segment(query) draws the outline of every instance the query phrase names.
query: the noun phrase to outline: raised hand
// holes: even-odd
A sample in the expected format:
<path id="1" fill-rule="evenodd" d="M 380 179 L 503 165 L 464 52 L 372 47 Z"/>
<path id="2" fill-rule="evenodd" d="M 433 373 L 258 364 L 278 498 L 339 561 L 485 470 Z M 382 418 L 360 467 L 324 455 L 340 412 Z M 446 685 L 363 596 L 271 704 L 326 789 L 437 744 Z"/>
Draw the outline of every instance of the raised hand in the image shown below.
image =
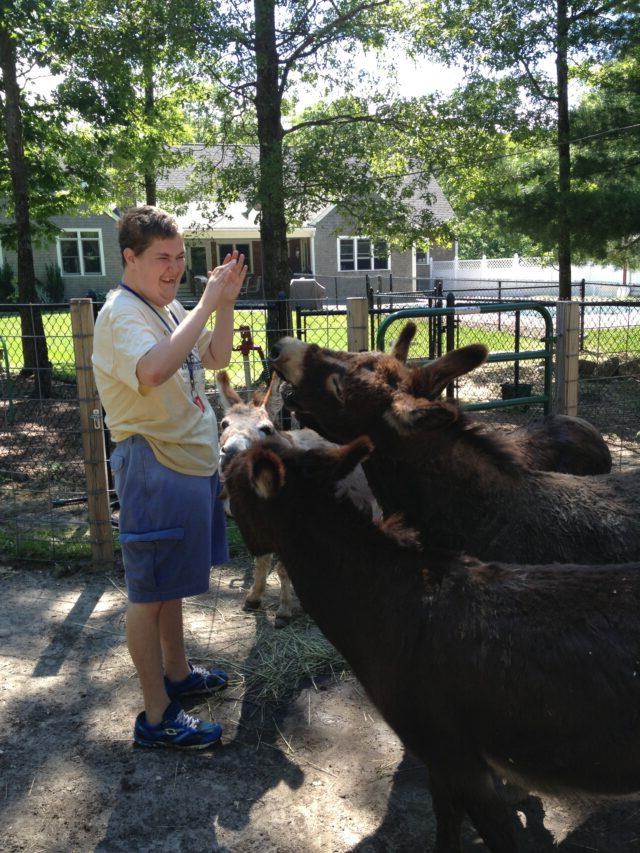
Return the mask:
<path id="1" fill-rule="evenodd" d="M 238 296 L 247 273 L 247 267 L 244 262 L 246 257 L 235 250 L 224 258 L 223 263 L 210 272 L 208 281 L 203 294 L 202 299 L 210 313 L 215 311 L 222 307 L 232 307 Z"/>

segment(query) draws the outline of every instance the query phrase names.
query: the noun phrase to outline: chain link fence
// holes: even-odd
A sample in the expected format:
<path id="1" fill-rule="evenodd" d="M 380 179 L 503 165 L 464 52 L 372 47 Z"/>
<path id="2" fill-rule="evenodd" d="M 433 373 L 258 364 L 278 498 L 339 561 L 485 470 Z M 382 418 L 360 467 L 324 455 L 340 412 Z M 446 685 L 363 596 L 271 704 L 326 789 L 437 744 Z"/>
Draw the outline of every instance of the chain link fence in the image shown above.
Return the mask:
<path id="1" fill-rule="evenodd" d="M 26 559 L 64 565 L 69 559 L 90 559 L 91 551 L 74 350 L 69 304 L 32 306 L 0 305 L 0 557 L 5 560 Z M 609 441 L 616 467 L 640 462 L 640 300 L 598 301 L 581 301 L 579 414 L 596 425 Z M 347 350 L 347 313 L 345 305 L 318 308 L 281 300 L 251 303 L 245 300 L 236 306 L 234 348 L 229 369 L 232 383 L 240 392 L 261 386 L 268 380 L 267 358 L 271 342 L 286 334 L 333 349 Z M 518 312 L 495 314 L 463 313 L 452 318 L 422 318 L 408 357 L 412 359 L 431 359 L 448 350 L 472 342 L 484 342 L 492 353 L 540 350 L 545 333 L 544 322 L 537 311 L 524 309 Z M 453 394 L 471 403 L 542 394 L 545 368 L 541 359 L 488 363 L 459 381 Z M 368 292 L 368 345 L 374 349 L 379 324 L 392 312 L 415 305 L 436 307 L 447 304 L 447 294 L 441 290 L 409 294 Z M 49 361 L 25 369 L 25 350 L 30 349 L 26 314 L 41 311 Z M 540 416 L 543 408 L 540 403 L 474 413 L 474 417 L 509 428 Z M 206 373 L 209 398 L 219 412 L 213 372 Z M 394 323 L 387 336 L 387 350 L 402 326 Z M 455 294 L 448 299 L 463 305 L 465 296 Z M 553 316 L 556 303 L 545 301 Z"/>
<path id="2" fill-rule="evenodd" d="M 85 482 L 73 341 L 69 304 L 55 305 L 0 305 L 0 552 L 5 558 L 20 557 L 51 562 L 72 558 L 90 558 L 91 552 L 86 514 Z M 46 340 L 46 352 L 35 346 L 32 328 L 36 325 L 40 311 Z M 32 357 L 34 349 L 37 357 L 35 363 Z"/>
<path id="3" fill-rule="evenodd" d="M 640 463 L 640 300 L 619 302 L 589 302 L 581 306 L 579 357 L 579 414 L 591 422 L 603 433 L 611 448 L 615 464 L 622 466 Z"/>

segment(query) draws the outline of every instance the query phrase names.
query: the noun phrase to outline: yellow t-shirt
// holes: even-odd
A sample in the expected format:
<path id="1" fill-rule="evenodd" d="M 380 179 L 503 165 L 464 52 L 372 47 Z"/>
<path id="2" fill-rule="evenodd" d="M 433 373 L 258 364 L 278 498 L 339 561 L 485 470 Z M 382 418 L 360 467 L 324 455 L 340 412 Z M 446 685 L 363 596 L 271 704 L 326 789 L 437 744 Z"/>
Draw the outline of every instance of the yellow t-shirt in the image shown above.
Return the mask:
<path id="1" fill-rule="evenodd" d="M 141 435 L 148 441 L 160 463 L 180 473 L 199 476 L 210 476 L 217 470 L 219 453 L 216 417 L 205 395 L 204 372 L 200 356 L 207 344 L 207 330 L 203 331 L 192 352 L 193 389 L 186 363 L 167 381 L 156 387 L 149 387 L 139 383 L 135 368 L 141 357 L 170 332 L 152 308 L 135 295 L 121 288 L 109 292 L 96 320 L 92 361 L 98 391 L 106 413 L 106 423 L 115 442 L 119 442 L 135 434 Z M 181 322 L 188 312 L 175 300 L 168 308 L 156 308 L 172 331 L 177 326 L 170 312 Z M 203 403 L 204 411 L 196 404 L 196 394 Z"/>

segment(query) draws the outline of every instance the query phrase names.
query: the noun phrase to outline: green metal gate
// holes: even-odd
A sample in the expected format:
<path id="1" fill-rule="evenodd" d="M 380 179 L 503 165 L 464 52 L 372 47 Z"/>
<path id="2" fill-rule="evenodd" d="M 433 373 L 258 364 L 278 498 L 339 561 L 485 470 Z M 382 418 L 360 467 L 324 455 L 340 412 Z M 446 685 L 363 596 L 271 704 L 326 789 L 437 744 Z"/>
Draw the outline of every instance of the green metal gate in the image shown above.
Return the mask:
<path id="1" fill-rule="evenodd" d="M 519 316 L 519 312 L 524 310 L 537 312 L 542 316 L 545 326 L 545 333 L 542 339 L 544 349 L 489 353 L 488 363 L 544 360 L 544 376 L 543 393 L 529 396 L 517 397 L 505 400 L 495 400 L 479 403 L 463 404 L 462 408 L 468 411 L 498 409 L 533 404 L 543 404 L 545 414 L 550 414 L 552 395 L 551 397 L 554 332 L 552 315 L 544 305 L 532 302 L 513 302 L 511 303 L 488 303 L 435 308 L 414 308 L 401 310 L 391 314 L 382 322 L 377 333 L 376 345 L 379 351 L 384 351 L 386 332 L 393 323 L 403 319 L 413 319 L 425 317 L 434 318 L 438 317 L 453 318 L 460 315 L 514 312 Z M 447 352 L 453 348 L 448 340 Z"/>

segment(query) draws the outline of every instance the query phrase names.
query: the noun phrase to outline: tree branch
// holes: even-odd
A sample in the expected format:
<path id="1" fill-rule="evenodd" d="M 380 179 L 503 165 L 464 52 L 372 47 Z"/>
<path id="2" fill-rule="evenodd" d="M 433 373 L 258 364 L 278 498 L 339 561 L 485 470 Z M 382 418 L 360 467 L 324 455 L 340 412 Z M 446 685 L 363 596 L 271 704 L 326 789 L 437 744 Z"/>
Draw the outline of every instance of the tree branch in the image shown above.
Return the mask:
<path id="1" fill-rule="evenodd" d="M 362 2 L 354 8 L 340 15 L 324 26 L 309 34 L 282 64 L 283 68 L 282 80 L 280 86 L 280 94 L 282 95 L 286 87 L 286 81 L 292 67 L 298 59 L 307 57 L 315 53 L 331 39 L 331 35 L 344 24 L 363 12 L 388 5 L 389 0 L 371 0 L 371 2 Z"/>
<path id="2" fill-rule="evenodd" d="M 520 60 L 524 68 L 526 74 L 530 81 L 533 88 L 539 97 L 549 102 L 557 103 L 558 99 L 557 96 L 552 96 L 545 93 L 542 89 L 539 82 L 537 81 L 529 67 L 528 63 L 524 58 L 520 57 Z"/>
<path id="3" fill-rule="evenodd" d="M 586 8 L 581 11 L 568 16 L 567 20 L 571 23 L 584 18 L 593 17 L 610 11 L 620 5 L 616 0 L 609 0 L 609 2 L 603 3 L 601 6 L 590 9 Z"/>
<path id="4" fill-rule="evenodd" d="M 394 119 L 388 119 L 373 115 L 371 116 L 357 116 L 346 114 L 321 119 L 317 119 L 301 122 L 283 131 L 283 135 L 289 134 L 308 127 L 313 127 L 359 123 L 367 123 L 385 125 L 392 125 L 401 129 L 405 126 Z"/>

